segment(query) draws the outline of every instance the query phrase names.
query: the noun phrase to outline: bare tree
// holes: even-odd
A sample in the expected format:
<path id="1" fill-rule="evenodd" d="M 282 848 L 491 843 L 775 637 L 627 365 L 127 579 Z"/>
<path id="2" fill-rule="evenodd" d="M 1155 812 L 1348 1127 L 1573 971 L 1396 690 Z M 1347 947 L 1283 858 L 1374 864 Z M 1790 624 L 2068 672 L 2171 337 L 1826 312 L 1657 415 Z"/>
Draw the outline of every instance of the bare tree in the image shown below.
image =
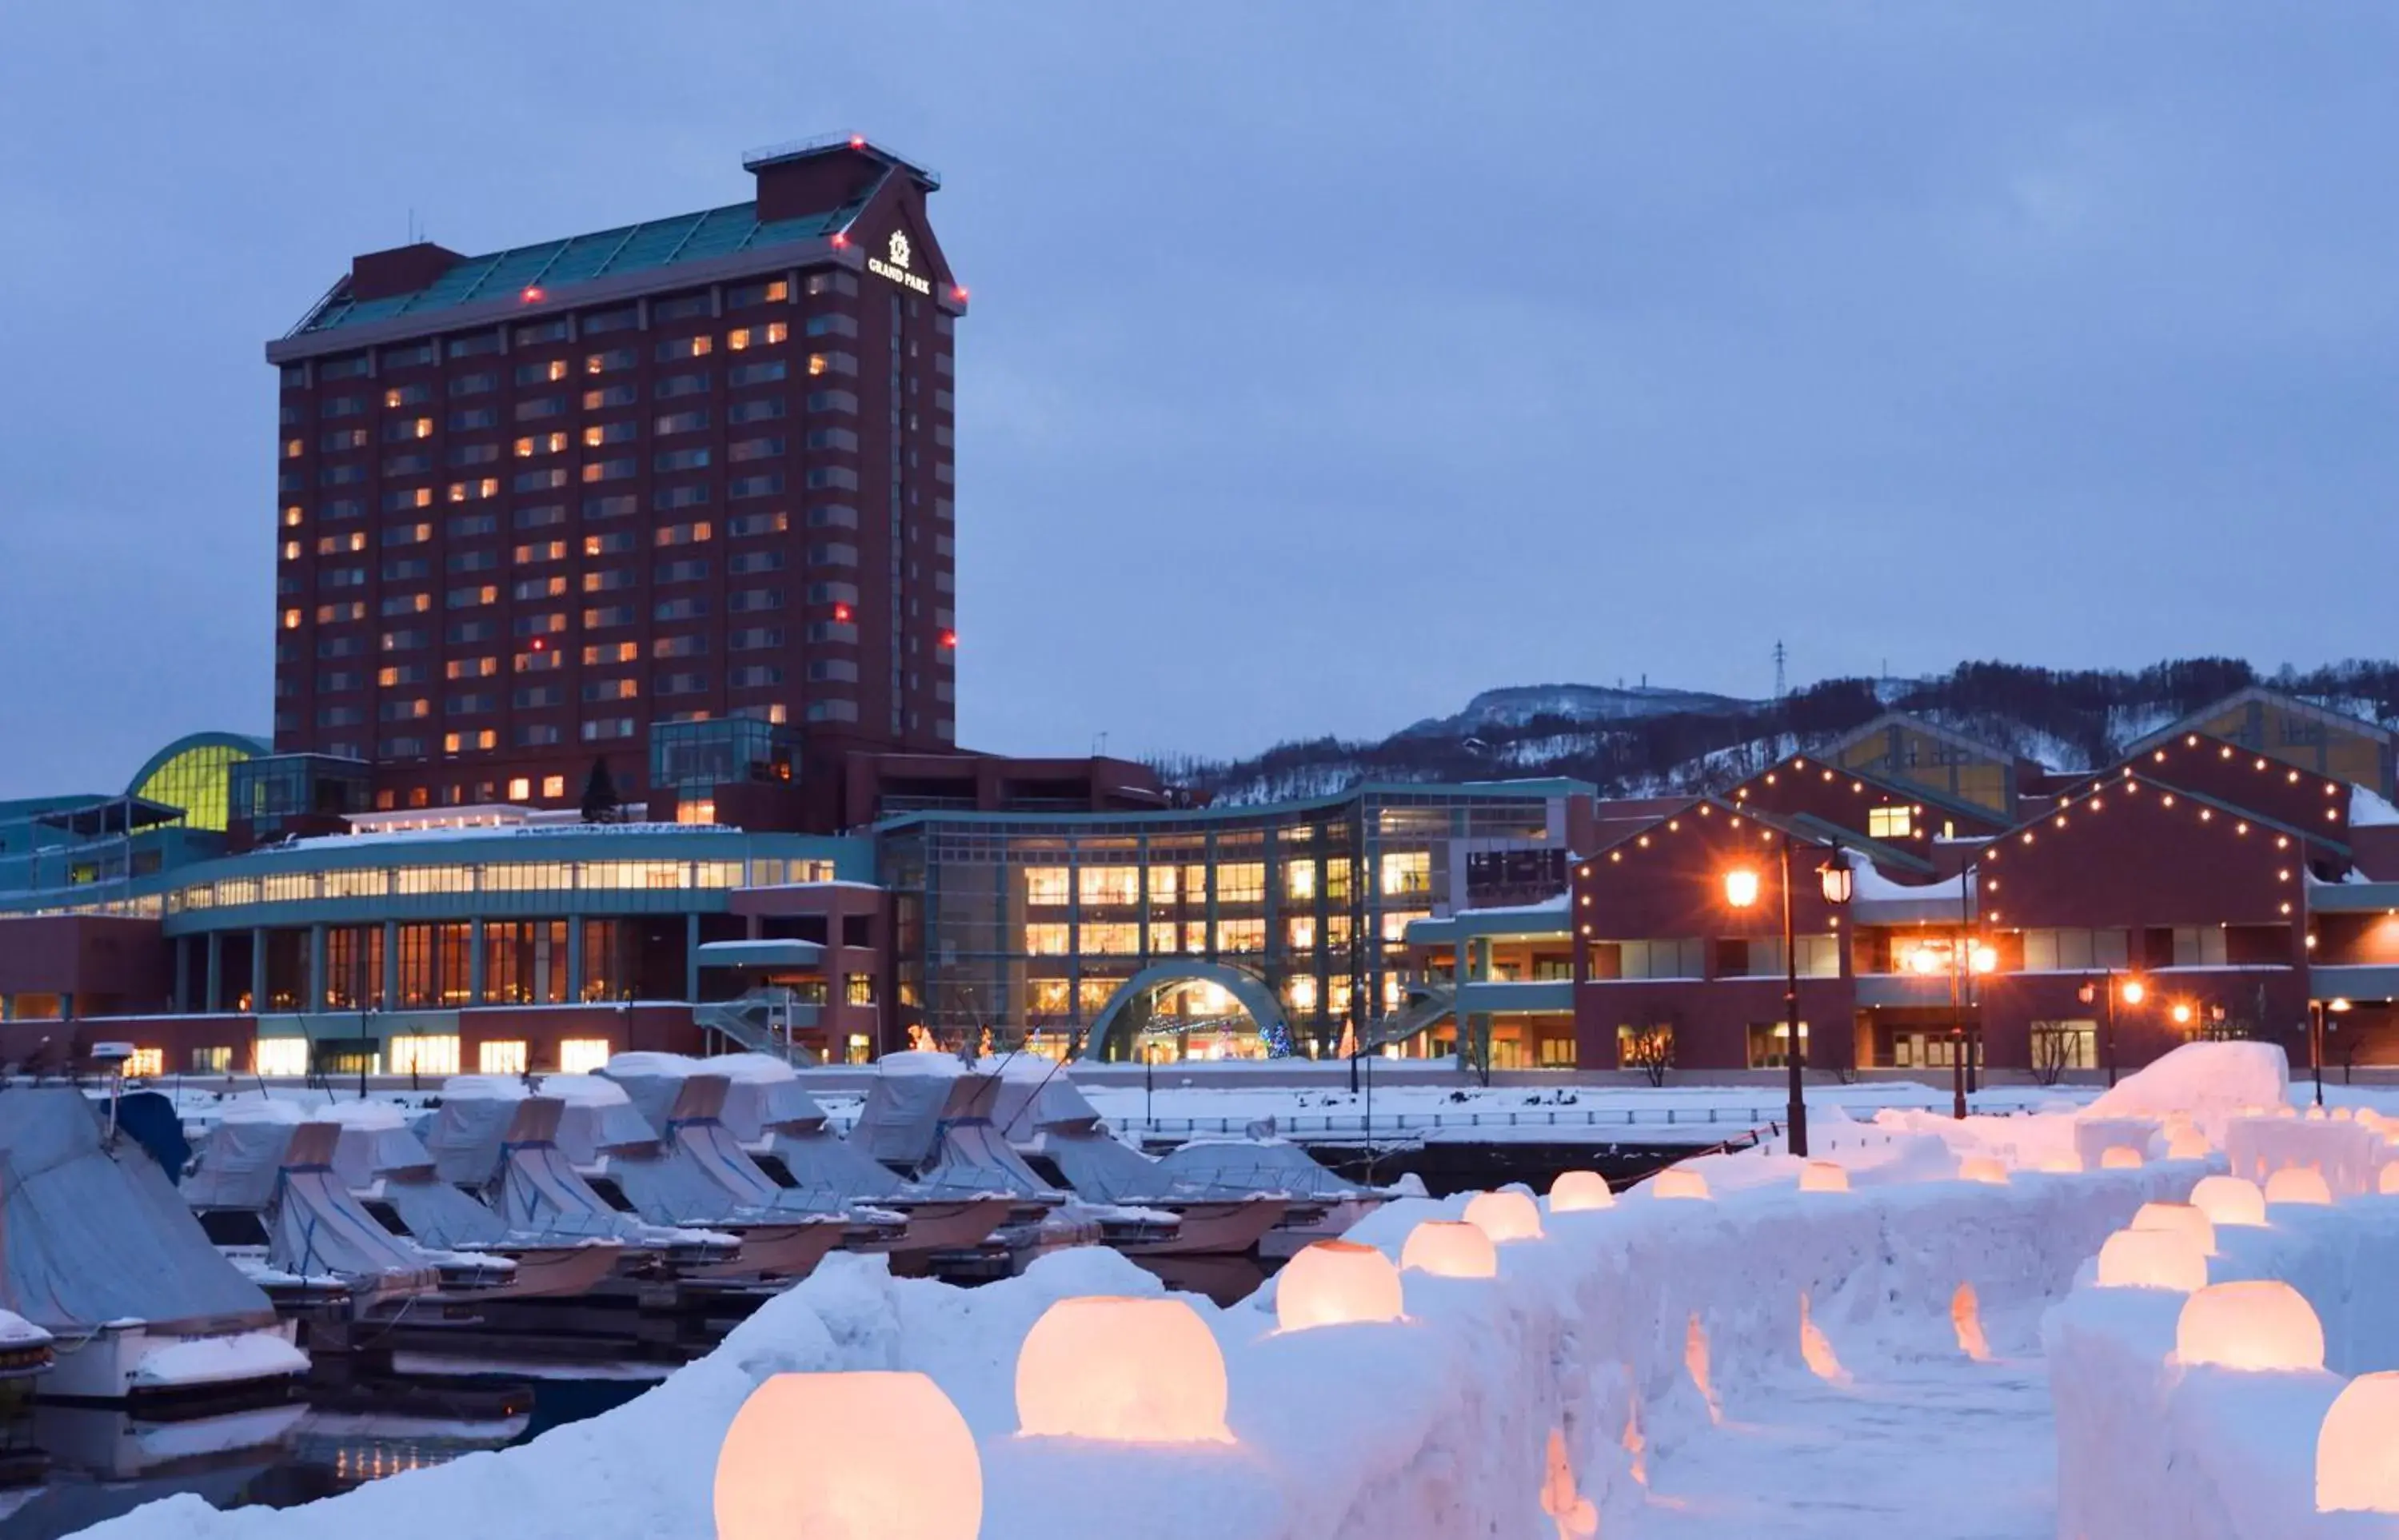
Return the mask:
<path id="1" fill-rule="evenodd" d="M 2030 1041 L 2032 1071 L 2038 1082 L 2044 1087 L 2056 1087 L 2067 1070 L 2073 1067 L 2077 1057 L 2078 1036 L 2067 1029 L 2050 1024 L 2036 1024 L 2032 1030 Z"/>
<path id="2" fill-rule="evenodd" d="M 1671 1021 L 1652 1020 L 1624 1038 L 1620 1053 L 1624 1066 L 1641 1070 L 1653 1088 L 1662 1087 L 1668 1070 L 1673 1066 L 1674 1052 L 1674 1028 Z"/>

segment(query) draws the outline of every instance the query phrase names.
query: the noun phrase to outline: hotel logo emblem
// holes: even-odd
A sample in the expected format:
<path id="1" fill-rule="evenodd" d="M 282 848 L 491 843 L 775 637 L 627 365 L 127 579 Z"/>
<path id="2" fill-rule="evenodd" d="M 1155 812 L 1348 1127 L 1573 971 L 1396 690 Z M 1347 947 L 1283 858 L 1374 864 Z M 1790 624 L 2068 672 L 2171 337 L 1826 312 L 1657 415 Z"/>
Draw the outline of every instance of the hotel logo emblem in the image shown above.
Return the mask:
<path id="1" fill-rule="evenodd" d="M 888 260 L 895 267 L 905 268 L 910 267 L 911 247 L 908 237 L 902 230 L 893 229 L 888 243 Z"/>

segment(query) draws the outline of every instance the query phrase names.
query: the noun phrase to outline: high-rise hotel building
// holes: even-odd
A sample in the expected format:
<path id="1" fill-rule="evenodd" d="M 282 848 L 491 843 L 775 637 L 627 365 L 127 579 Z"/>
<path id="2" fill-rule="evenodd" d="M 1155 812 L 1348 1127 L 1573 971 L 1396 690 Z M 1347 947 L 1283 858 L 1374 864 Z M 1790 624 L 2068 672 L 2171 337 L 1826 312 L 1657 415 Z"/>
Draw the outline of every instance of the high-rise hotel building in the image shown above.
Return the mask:
<path id="1" fill-rule="evenodd" d="M 950 750 L 955 721 L 954 326 L 967 306 L 927 220 L 935 175 L 860 138 L 846 138 L 750 155 L 755 200 L 469 258 L 427 241 L 363 256 L 266 356 L 280 371 L 275 750 L 373 763 L 373 798 L 383 806 L 576 802 L 595 756 L 628 797 L 795 773 L 795 761 L 860 750 Z"/>

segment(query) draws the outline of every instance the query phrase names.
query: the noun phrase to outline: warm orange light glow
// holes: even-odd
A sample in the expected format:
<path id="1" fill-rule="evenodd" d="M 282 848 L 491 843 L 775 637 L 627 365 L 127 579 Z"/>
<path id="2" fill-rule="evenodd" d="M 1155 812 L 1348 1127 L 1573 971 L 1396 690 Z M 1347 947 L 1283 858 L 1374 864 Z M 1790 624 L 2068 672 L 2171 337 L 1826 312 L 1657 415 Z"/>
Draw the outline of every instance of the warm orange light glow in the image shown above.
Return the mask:
<path id="1" fill-rule="evenodd" d="M 1809 1296 L 1803 1290 L 1799 1300 L 1799 1331 L 1802 1358 L 1808 1368 L 1821 1379 L 1835 1385 L 1848 1385 L 1850 1381 L 1829 1340 L 1813 1320 Z"/>
<path id="2" fill-rule="evenodd" d="M 2321 1370 L 2324 1366 L 2324 1341 L 2320 1321 L 2304 1298 L 2287 1283 L 2278 1280 L 2243 1280 L 2210 1285 L 2192 1293 L 2178 1315 L 2175 1355 L 2182 1363 L 2212 1365 L 2240 1371 Z"/>
<path id="3" fill-rule="evenodd" d="M 2378 1193 L 2384 1195 L 2399 1194 L 2399 1159 L 2384 1164 L 2378 1175 Z"/>
<path id="4" fill-rule="evenodd" d="M 2325 1206 L 2333 1201 L 2327 1182 L 2321 1172 L 2311 1169 L 2293 1167 L 2275 1171 L 2268 1177 L 2263 1192 L 2266 1204 L 2283 1204 Z"/>
<path id="5" fill-rule="evenodd" d="M 1462 1278 L 1488 1278 L 1497 1275 L 1497 1251 L 1489 1236 L 1479 1227 L 1461 1221 L 1422 1221 L 1409 1234 L 1402 1249 L 1401 1265 L 1403 1270 L 1421 1271 L 1436 1277 Z"/>
<path id="6" fill-rule="evenodd" d="M 2121 996 L 2125 1004 L 2138 1006 L 2146 997 L 2147 991 L 2145 985 L 2139 979 L 2128 979 L 2123 981 L 2121 987 Z"/>
<path id="7" fill-rule="evenodd" d="M 1603 1176 L 1584 1169 L 1562 1172 L 1553 1182 L 1549 1196 L 1551 1212 L 1555 1213 L 1585 1211 L 1613 1208 L 1616 1199 Z"/>
<path id="8" fill-rule="evenodd" d="M 2192 1019 L 2193 1013 L 2191 1006 L 2186 1002 L 2175 1002 L 2170 1011 L 2171 1018 L 2177 1025 L 2188 1024 Z"/>
<path id="9" fill-rule="evenodd" d="M 1712 1196 L 1704 1175 L 1697 1171 L 1671 1168 L 1656 1174 L 1647 1184 L 1652 1197 L 1658 1199 L 1692 1200 L 1711 1200 Z"/>
<path id="10" fill-rule="evenodd" d="M 2102 1288 L 2140 1288 L 2162 1289 L 2189 1293 L 2208 1286 L 2206 1259 L 2189 1234 L 2169 1230 L 2126 1230 L 2112 1234 L 2103 1245 L 2097 1259 L 2096 1285 Z"/>
<path id="11" fill-rule="evenodd" d="M 2135 1231 L 2170 1231 L 2185 1235 L 2203 1256 L 2214 1255 L 2216 1250 L 2214 1224 L 2202 1211 L 2191 1204 L 2153 1201 L 2144 1203 L 2135 1215 L 2129 1228 Z"/>
<path id="12" fill-rule="evenodd" d="M 1802 1192 L 1844 1193 L 1850 1189 L 1846 1169 L 1835 1163 L 1823 1161 L 1809 1161 L 1802 1168 L 1797 1189 Z"/>
<path id="13" fill-rule="evenodd" d="M 2358 1375 L 2343 1389 L 2327 1411 L 2318 1435 L 2315 1466 L 2315 1505 L 2319 1512 L 2348 1511 L 2399 1514 L 2399 1372 L 2382 1371 Z"/>
<path id="14" fill-rule="evenodd" d="M 1466 1205 L 1462 1216 L 1467 1223 L 1482 1230 L 1496 1244 L 1541 1238 L 1543 1233 L 1538 1207 L 1530 1197 L 1520 1192 L 1501 1190 L 1478 1193 Z"/>
<path id="15" fill-rule="evenodd" d="M 975 1540 L 983 1518 L 983 1475 L 975 1439 L 955 1405 L 930 1379 L 918 1372 L 778 1373 L 763 1382 L 745 1400 L 724 1437 L 714 1472 L 713 1511 L 718 1540 L 779 1540 L 796 1534 L 849 1540 Z"/>
<path id="16" fill-rule="evenodd" d="M 2006 1185 L 2010 1181 L 2008 1170 L 1999 1160 L 1987 1156 L 1967 1156 L 1960 1160 L 1959 1173 L 1959 1180 L 1988 1184 Z"/>
<path id="17" fill-rule="evenodd" d="M 2210 1153 L 2211 1147 L 2204 1134 L 2194 1128 L 2186 1127 L 2169 1129 L 2167 1139 L 2166 1158 L 2176 1161 L 2205 1159 Z"/>
<path id="18" fill-rule="evenodd" d="M 1988 974 L 1998 967 L 1999 955 L 1996 950 L 1986 945 L 1977 945 L 1971 950 L 1970 956 L 1972 970 L 1977 974 Z"/>
<path id="19" fill-rule="evenodd" d="M 1228 1398 L 1225 1363 L 1215 1337 L 1197 1313 L 1181 1299 L 1090 1296 L 1057 1300 L 1037 1320 L 1019 1351 L 1015 1377 L 1016 1404 L 1022 1433 L 1132 1443 L 1231 1442 L 1224 1419 Z"/>
<path id="20" fill-rule="evenodd" d="M 1686 1368 L 1695 1388 L 1702 1398 L 1713 1423 L 1722 1423 L 1721 1402 L 1712 1385 L 1709 1339 L 1697 1312 L 1688 1317 L 1686 1339 Z"/>
<path id="21" fill-rule="evenodd" d="M 1745 909 L 1757 902 L 1760 889 L 1760 880 L 1757 871 L 1745 867 L 1727 871 L 1724 880 L 1726 898 L 1730 907 Z"/>
<path id="22" fill-rule="evenodd" d="M 2033 1168 L 2037 1171 L 2054 1174 L 2079 1173 L 2085 1169 L 2081 1157 L 2073 1150 L 2049 1152 L 2040 1156 L 2035 1162 Z"/>
<path id="23" fill-rule="evenodd" d="M 2130 1145 L 2111 1145 L 2102 1152 L 2099 1166 L 2101 1169 L 2139 1169 L 2145 1162 L 2142 1152 Z"/>
<path id="24" fill-rule="evenodd" d="M 1951 1304 L 1953 1327 L 1960 1351 L 1975 1362 L 1989 1361 L 1990 1352 L 1979 1318 L 1978 1298 L 1971 1284 L 1961 1283 L 1954 1294 Z"/>
<path id="25" fill-rule="evenodd" d="M 1294 1331 L 1327 1326 L 1399 1320 L 1403 1314 L 1403 1285 L 1397 1267 L 1376 1248 L 1346 1241 L 1325 1239 L 1301 1250 L 1284 1267 L 1276 1279 L 1277 1322 L 1281 1331 Z"/>

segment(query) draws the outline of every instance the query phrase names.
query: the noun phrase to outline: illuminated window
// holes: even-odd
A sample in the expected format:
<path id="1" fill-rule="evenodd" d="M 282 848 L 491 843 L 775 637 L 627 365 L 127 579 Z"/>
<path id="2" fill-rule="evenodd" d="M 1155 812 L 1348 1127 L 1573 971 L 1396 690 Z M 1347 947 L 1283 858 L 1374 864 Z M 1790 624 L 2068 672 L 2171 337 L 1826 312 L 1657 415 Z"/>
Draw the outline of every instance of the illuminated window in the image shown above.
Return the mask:
<path id="1" fill-rule="evenodd" d="M 283 628 L 289 629 L 298 628 L 303 623 L 303 612 L 298 607 L 285 610 L 283 616 Z"/>
<path id="2" fill-rule="evenodd" d="M 1287 943 L 1292 949 L 1300 951 L 1312 950 L 1316 943 L 1315 921 L 1310 917 L 1302 916 L 1290 918 L 1286 923 L 1287 930 Z"/>
<path id="3" fill-rule="evenodd" d="M 1380 863 L 1380 891 L 1385 897 L 1424 895 L 1430 893 L 1430 852 L 1392 852 L 1382 856 Z"/>
<path id="4" fill-rule="evenodd" d="M 488 1074 L 523 1074 L 529 1068 L 528 1044 L 521 1040 L 485 1041 L 478 1045 L 478 1073 Z"/>
<path id="5" fill-rule="evenodd" d="M 1219 950 L 1229 952 L 1256 952 L 1264 951 L 1266 939 L 1265 920 L 1261 919 L 1226 919 L 1219 922 Z"/>
<path id="6" fill-rule="evenodd" d="M 1135 955 L 1140 951 L 1141 926 L 1131 923 L 1087 923 L 1081 926 L 1081 949 L 1085 955 Z"/>
<path id="7" fill-rule="evenodd" d="M 461 1041 L 456 1035 L 399 1035 L 389 1039 L 389 1065 L 392 1074 L 437 1074 L 447 1075 L 458 1074 L 461 1067 Z"/>
<path id="8" fill-rule="evenodd" d="M 198 743 L 178 750 L 141 777 L 131 795 L 183 809 L 188 828 L 224 831 L 229 812 L 229 776 L 231 764 L 251 759 L 251 750 L 227 743 Z"/>
<path id="9" fill-rule="evenodd" d="M 496 746 L 496 731 L 492 728 L 468 733 L 449 733 L 444 735 L 444 752 L 454 754 L 469 750 L 491 750 Z"/>
<path id="10" fill-rule="evenodd" d="M 309 1073 L 308 1042 L 304 1038 L 272 1037 L 258 1039 L 254 1046 L 252 1072 L 263 1077 L 304 1077 Z"/>
<path id="11" fill-rule="evenodd" d="M 1310 863 L 1304 861 L 1292 864 L 1286 870 L 1287 895 L 1294 899 L 1313 898 L 1316 888 L 1316 868 Z"/>
<path id="12" fill-rule="evenodd" d="M 137 1047 L 123 1064 L 123 1073 L 127 1078 L 154 1079 L 163 1075 L 163 1050 L 156 1047 Z"/>
<path id="13" fill-rule="evenodd" d="M 562 1074 L 591 1074 L 604 1066 L 612 1053 L 610 1041 L 604 1038 L 570 1038 L 562 1040 L 559 1045 L 559 1068 Z"/>
<path id="14" fill-rule="evenodd" d="M 1907 838 L 1912 832 L 1912 811 L 1907 805 L 1874 807 L 1868 811 L 1868 835 L 1879 839 Z"/>
<path id="15" fill-rule="evenodd" d="M 548 799 L 564 795 L 564 777 L 553 775 L 545 777 L 542 783 L 542 795 Z"/>
<path id="16" fill-rule="evenodd" d="M 1140 869 L 1134 866 L 1097 866 L 1078 869 L 1078 887 L 1081 903 L 1087 906 L 1132 905 L 1140 900 Z"/>
<path id="17" fill-rule="evenodd" d="M 716 808 L 712 798 L 700 798 L 678 802 L 675 820 L 678 824 L 696 825 L 713 825 L 716 820 Z"/>
<path id="18" fill-rule="evenodd" d="M 1265 865 L 1261 862 L 1229 862 L 1219 866 L 1216 875 L 1217 894 L 1220 901 L 1226 903 L 1257 903 L 1263 901 L 1265 894 Z"/>
<path id="19" fill-rule="evenodd" d="M 874 1004 L 874 976 L 867 973 L 852 972 L 847 976 L 845 983 L 845 997 L 847 1004 L 855 1006 L 867 1006 Z"/>
<path id="20" fill-rule="evenodd" d="M 283 513 L 283 522 L 286 527 L 297 527 L 304 521 L 304 511 L 299 506 L 285 507 Z"/>
<path id="21" fill-rule="evenodd" d="M 1286 998 L 1294 1009 L 1305 1012 L 1314 1010 L 1318 998 L 1316 981 L 1312 977 L 1297 976 L 1287 979 L 1285 987 Z"/>
<path id="22" fill-rule="evenodd" d="M 231 1074 L 233 1061 L 233 1050 L 229 1046 L 212 1045 L 193 1047 L 190 1054 L 190 1070 L 196 1074 Z"/>
<path id="23" fill-rule="evenodd" d="M 1024 926 L 1024 951 L 1031 955 L 1066 955 L 1068 949 L 1069 927 L 1064 924 L 1031 924 Z"/>
<path id="24" fill-rule="evenodd" d="M 785 341 L 788 335 L 788 323 L 777 321 L 759 327 L 735 329 L 728 335 L 727 344 L 729 350 L 741 351 L 752 346 L 778 344 Z"/>

